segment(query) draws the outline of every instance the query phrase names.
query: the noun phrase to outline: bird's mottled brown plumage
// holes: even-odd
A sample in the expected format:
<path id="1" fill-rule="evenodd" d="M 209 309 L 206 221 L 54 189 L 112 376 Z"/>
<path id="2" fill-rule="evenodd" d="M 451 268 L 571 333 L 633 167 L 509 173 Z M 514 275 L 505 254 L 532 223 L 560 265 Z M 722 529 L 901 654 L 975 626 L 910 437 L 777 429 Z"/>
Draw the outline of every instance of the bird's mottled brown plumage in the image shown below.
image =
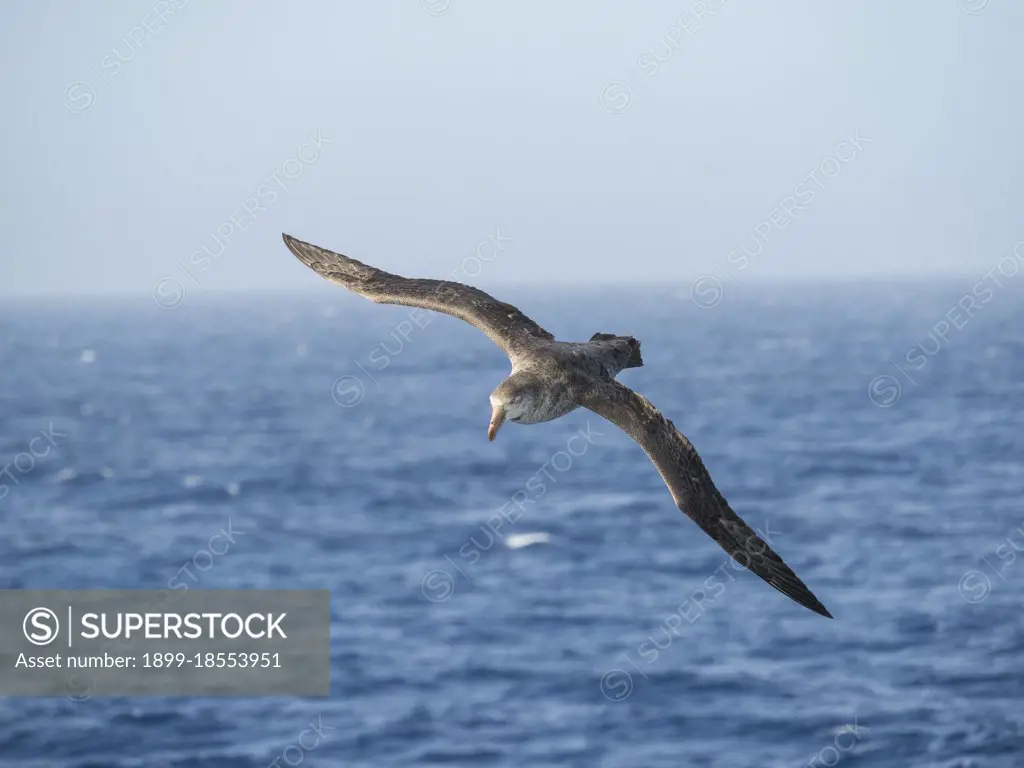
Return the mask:
<path id="1" fill-rule="evenodd" d="M 691 518 L 731 556 L 787 596 L 823 616 L 831 617 L 830 613 L 786 564 L 731 508 L 713 482 L 694 446 L 650 401 L 617 381 L 599 383 L 581 382 L 576 395 L 577 402 L 624 430 L 644 449 L 662 477 L 679 509 Z"/>
<path id="2" fill-rule="evenodd" d="M 532 342 L 540 340 L 554 340 L 553 336 L 512 305 L 501 302 L 477 288 L 451 281 L 404 278 L 364 264 L 358 261 L 302 241 L 285 234 L 284 241 L 293 254 L 324 278 L 341 285 L 377 303 L 406 305 L 437 311 L 458 317 L 480 329 L 511 358 Z"/>
<path id="3" fill-rule="evenodd" d="M 735 559 L 778 590 L 818 614 L 831 617 L 830 613 L 774 551 L 733 511 L 716 487 L 692 443 L 646 399 L 614 379 L 623 368 L 641 366 L 640 343 L 633 338 L 597 333 L 587 342 L 561 342 L 517 309 L 474 287 L 448 281 L 404 278 L 364 264 L 344 256 L 284 235 L 285 244 L 301 261 L 323 277 L 379 303 L 400 304 L 434 310 L 458 317 L 482 330 L 512 360 L 513 372 L 492 394 L 492 404 L 498 401 L 498 413 L 506 400 L 518 410 L 512 420 L 532 424 L 557 418 L 582 405 L 624 430 L 644 449 L 661 475 L 678 507 Z"/>

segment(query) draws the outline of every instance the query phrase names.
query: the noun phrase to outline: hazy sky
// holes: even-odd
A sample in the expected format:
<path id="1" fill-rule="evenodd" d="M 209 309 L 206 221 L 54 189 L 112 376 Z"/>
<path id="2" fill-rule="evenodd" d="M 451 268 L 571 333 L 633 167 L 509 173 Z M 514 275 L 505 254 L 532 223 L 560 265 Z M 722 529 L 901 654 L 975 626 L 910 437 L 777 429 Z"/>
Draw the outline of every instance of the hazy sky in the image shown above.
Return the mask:
<path id="1" fill-rule="evenodd" d="M 37 1 L 3 4 L 0 14 L 0 130 L 6 180 L 0 187 L 0 293 L 151 292 L 161 279 L 210 290 L 312 287 L 316 282 L 279 241 L 283 230 L 396 272 L 490 284 L 538 279 L 691 281 L 703 273 L 742 272 L 751 279 L 858 275 L 984 274 L 1024 238 L 1024 4 L 1013 0 L 865 0 L 858 2 L 720 0 L 635 3 L 447 0 L 281 2 L 110 0 L 95 4 Z"/>

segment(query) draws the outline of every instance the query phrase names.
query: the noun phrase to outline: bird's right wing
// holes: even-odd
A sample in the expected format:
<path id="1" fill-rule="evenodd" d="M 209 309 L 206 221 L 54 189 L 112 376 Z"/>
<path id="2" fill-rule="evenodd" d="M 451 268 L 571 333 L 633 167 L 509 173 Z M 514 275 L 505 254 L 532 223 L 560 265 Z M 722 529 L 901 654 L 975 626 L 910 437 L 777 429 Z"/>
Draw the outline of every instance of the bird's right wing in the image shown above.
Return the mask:
<path id="1" fill-rule="evenodd" d="M 528 349 L 538 341 L 553 340 L 553 336 L 514 306 L 500 301 L 481 290 L 461 283 L 429 279 L 405 278 L 367 265 L 355 260 L 284 234 L 284 242 L 296 257 L 322 277 L 345 287 L 377 303 L 406 305 L 440 312 L 460 318 L 481 330 L 511 358 Z"/>
<path id="2" fill-rule="evenodd" d="M 667 485 L 679 509 L 692 519 L 732 557 L 782 593 L 818 614 L 831 618 L 831 614 L 784 562 L 731 508 L 716 487 L 692 443 L 644 397 L 616 381 L 594 382 L 583 385 L 575 395 L 576 401 L 624 430 L 644 449 Z"/>

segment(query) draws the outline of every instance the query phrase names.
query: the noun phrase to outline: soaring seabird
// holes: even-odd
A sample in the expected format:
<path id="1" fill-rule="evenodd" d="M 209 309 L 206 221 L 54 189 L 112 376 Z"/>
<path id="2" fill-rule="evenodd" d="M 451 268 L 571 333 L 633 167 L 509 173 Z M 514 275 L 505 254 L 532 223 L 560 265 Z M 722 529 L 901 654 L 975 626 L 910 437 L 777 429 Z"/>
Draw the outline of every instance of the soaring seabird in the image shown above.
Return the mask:
<path id="1" fill-rule="evenodd" d="M 474 287 L 455 282 L 400 277 L 284 234 L 284 242 L 295 256 L 322 277 L 343 286 L 375 302 L 425 308 L 458 317 L 484 332 L 511 359 L 512 371 L 490 394 L 491 414 L 487 438 L 492 441 L 505 421 L 531 425 L 556 419 L 583 405 L 625 431 L 643 448 L 659 472 L 679 509 L 691 518 L 733 558 L 782 593 L 816 613 L 831 618 L 831 614 L 774 551 L 731 508 L 716 487 L 692 443 L 645 398 L 614 379 L 622 369 L 643 366 L 639 342 L 632 337 L 598 333 L 587 342 L 561 342 L 519 310 Z"/>

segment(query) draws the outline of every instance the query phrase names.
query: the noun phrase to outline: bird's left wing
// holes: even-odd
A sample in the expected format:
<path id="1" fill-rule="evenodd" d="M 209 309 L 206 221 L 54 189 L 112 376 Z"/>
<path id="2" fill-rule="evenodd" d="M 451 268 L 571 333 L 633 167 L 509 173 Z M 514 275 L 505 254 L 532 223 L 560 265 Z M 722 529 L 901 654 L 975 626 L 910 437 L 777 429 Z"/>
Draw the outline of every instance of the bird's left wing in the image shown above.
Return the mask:
<path id="1" fill-rule="evenodd" d="M 732 557 L 782 593 L 818 614 L 831 618 L 831 614 L 786 564 L 731 508 L 716 487 L 692 443 L 644 397 L 616 381 L 606 382 L 593 381 L 579 387 L 574 393 L 576 401 L 624 430 L 644 449 L 667 485 L 679 509 L 689 516 Z"/>
<path id="2" fill-rule="evenodd" d="M 511 358 L 528 349 L 536 342 L 555 339 L 552 335 L 514 306 L 500 301 L 481 290 L 458 282 L 402 277 L 284 234 L 284 242 L 297 258 L 324 278 L 341 285 L 377 303 L 397 304 L 433 310 L 460 318 L 481 330 Z"/>

